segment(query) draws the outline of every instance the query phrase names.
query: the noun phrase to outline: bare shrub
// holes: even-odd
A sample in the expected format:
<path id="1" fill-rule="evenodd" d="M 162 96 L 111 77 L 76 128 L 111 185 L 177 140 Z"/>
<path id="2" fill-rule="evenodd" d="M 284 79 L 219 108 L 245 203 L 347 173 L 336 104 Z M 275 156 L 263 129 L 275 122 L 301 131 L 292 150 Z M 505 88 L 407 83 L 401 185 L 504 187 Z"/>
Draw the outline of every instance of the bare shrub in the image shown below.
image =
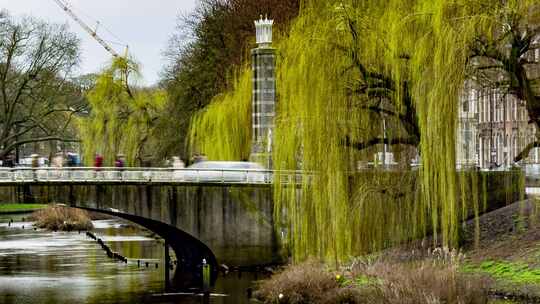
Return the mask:
<path id="1" fill-rule="evenodd" d="M 297 265 L 292 265 L 288 267 L 284 271 L 274 275 L 271 278 L 260 283 L 256 296 L 266 303 L 285 303 L 296 304 L 319 303 L 329 304 L 346 303 L 361 303 L 356 299 L 359 293 L 354 289 L 340 286 L 340 284 L 333 273 L 326 270 L 324 265 L 311 261 Z"/>
<path id="2" fill-rule="evenodd" d="M 39 210 L 33 213 L 30 217 L 31 221 L 35 221 L 35 226 L 55 231 L 59 230 L 63 231 L 82 230 L 89 230 L 93 228 L 93 225 L 87 212 L 83 210 L 59 205 L 51 205 L 45 209 Z"/>
<path id="3" fill-rule="evenodd" d="M 438 248 L 429 252 L 424 259 L 402 263 L 376 261 L 371 263 L 355 263 L 352 270 L 353 277 L 362 276 L 375 279 L 378 284 L 371 284 L 364 294 L 368 303 L 406 304 L 410 303 L 419 304 L 453 303 L 458 304 L 483 304 L 488 302 L 488 295 L 489 283 L 486 278 L 478 275 L 465 274 L 459 271 L 459 266 L 464 257 L 458 250 L 450 250 L 442 248 Z"/>

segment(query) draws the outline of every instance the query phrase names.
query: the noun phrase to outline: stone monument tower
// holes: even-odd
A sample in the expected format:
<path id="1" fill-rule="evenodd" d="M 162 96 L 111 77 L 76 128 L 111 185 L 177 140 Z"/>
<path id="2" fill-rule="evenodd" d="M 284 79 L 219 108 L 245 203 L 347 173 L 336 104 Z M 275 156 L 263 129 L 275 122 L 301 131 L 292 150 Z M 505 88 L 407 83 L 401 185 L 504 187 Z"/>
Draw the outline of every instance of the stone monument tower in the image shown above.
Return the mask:
<path id="1" fill-rule="evenodd" d="M 251 154 L 251 160 L 262 164 L 271 170 L 272 166 L 272 135 L 274 127 L 276 96 L 275 61 L 275 56 L 276 50 L 271 47 L 272 39 L 272 31 L 273 21 L 261 16 L 260 20 L 255 21 L 257 47 L 251 51 L 252 57 L 253 82 L 252 101 L 252 136 L 253 140 Z"/>

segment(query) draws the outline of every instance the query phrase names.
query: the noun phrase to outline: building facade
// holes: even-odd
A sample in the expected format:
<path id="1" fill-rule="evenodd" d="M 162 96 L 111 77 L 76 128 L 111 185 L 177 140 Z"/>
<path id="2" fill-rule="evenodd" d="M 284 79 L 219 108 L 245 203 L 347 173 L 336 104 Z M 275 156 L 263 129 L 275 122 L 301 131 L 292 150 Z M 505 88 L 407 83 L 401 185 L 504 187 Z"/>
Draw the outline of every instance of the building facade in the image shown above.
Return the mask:
<path id="1" fill-rule="evenodd" d="M 530 122 L 526 107 L 525 102 L 499 89 L 483 88 L 470 79 L 465 84 L 459 107 L 459 121 L 456 152 L 457 164 L 459 168 L 468 167 L 478 167 L 485 169 L 506 168 L 514 165 L 514 159 L 529 144 L 536 140 L 536 125 Z M 540 152 L 539 148 L 533 148 L 526 159 L 521 160 L 522 164 L 540 163 Z M 529 61 L 540 62 L 540 48 L 527 53 Z"/>
<path id="2" fill-rule="evenodd" d="M 528 123 L 528 114 L 524 102 L 511 95 L 502 93 L 500 90 L 475 87 L 469 83 L 464 91 L 461 101 L 459 112 L 459 128 L 457 144 L 457 158 L 459 167 L 479 167 L 485 169 L 492 169 L 502 167 L 509 167 L 514 164 L 515 157 L 530 143 L 536 140 L 536 125 Z M 528 157 L 521 162 L 527 163 L 539 163 L 539 152 L 536 148 L 531 150 Z"/>

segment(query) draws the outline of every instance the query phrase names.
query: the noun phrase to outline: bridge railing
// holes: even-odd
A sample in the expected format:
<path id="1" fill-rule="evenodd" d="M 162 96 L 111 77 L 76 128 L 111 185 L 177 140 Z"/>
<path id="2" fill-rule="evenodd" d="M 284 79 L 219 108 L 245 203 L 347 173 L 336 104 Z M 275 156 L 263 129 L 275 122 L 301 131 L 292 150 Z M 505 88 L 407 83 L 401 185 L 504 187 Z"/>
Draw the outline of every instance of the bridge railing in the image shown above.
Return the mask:
<path id="1" fill-rule="evenodd" d="M 13 182 L 114 182 L 157 182 L 212 183 L 269 184 L 273 183 L 275 178 L 279 178 L 281 183 L 290 184 L 294 183 L 298 184 L 302 182 L 304 176 L 297 171 L 282 171 L 251 169 L 202 169 L 180 168 L 144 168 L 128 167 L 124 168 L 108 167 L 102 167 L 98 168 L 90 167 L 63 167 L 63 168 L 51 167 L 25 168 L 0 168 L 0 183 Z"/>

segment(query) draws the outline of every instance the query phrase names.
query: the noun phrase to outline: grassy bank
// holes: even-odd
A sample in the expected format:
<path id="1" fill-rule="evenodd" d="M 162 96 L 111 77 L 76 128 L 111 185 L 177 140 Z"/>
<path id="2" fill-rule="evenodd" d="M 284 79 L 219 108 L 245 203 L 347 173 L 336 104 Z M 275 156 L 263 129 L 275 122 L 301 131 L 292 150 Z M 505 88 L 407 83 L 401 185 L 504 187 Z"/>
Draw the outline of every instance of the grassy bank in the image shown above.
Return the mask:
<path id="1" fill-rule="evenodd" d="M 31 212 L 40 209 L 46 208 L 48 206 L 45 204 L 0 204 L 0 214 L 11 213 Z"/>
<path id="2" fill-rule="evenodd" d="M 50 205 L 45 209 L 39 210 L 33 213 L 30 217 L 31 221 L 35 221 L 35 226 L 55 231 L 91 230 L 93 226 L 89 215 L 86 211 L 59 205 Z"/>
<path id="3" fill-rule="evenodd" d="M 463 272 L 479 273 L 487 276 L 493 280 L 492 291 L 497 294 L 508 297 L 522 299 L 527 303 L 540 303 L 540 202 L 536 199 L 532 199 L 525 203 L 517 203 L 485 215 L 480 220 L 479 244 L 470 246 L 466 263 L 462 268 Z"/>

